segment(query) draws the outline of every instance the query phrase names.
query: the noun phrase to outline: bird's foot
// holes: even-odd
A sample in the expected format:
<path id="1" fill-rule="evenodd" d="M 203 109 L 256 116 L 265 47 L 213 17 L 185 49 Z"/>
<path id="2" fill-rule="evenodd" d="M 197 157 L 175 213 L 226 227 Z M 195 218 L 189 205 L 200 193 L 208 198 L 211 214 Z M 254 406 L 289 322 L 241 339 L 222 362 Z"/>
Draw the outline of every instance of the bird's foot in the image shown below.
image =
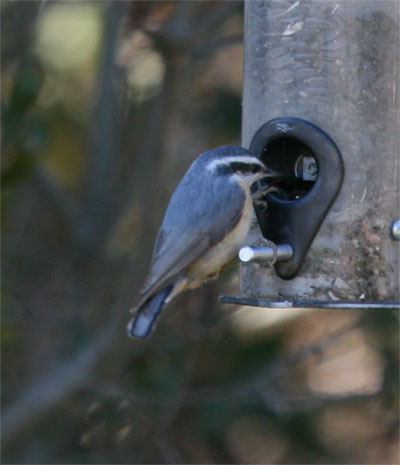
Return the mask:
<path id="1" fill-rule="evenodd" d="M 278 188 L 274 186 L 264 186 L 255 193 L 252 196 L 253 204 L 258 207 L 261 207 L 262 210 L 265 211 L 268 209 L 268 202 L 266 199 L 267 195 L 271 193 L 278 193 L 280 192 L 279 188 Z"/>

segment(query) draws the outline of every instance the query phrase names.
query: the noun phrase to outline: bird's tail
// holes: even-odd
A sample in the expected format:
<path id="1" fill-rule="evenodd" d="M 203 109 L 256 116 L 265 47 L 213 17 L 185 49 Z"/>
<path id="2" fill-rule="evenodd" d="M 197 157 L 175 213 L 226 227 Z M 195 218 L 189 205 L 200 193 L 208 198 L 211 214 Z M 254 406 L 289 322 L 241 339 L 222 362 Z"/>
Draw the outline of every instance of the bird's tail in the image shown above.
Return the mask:
<path id="1" fill-rule="evenodd" d="M 173 285 L 167 286 L 148 300 L 141 306 L 137 310 L 135 316 L 130 321 L 127 326 L 128 335 L 133 338 L 147 338 L 155 327 L 156 320 L 160 314 L 166 299 L 170 293 Z"/>

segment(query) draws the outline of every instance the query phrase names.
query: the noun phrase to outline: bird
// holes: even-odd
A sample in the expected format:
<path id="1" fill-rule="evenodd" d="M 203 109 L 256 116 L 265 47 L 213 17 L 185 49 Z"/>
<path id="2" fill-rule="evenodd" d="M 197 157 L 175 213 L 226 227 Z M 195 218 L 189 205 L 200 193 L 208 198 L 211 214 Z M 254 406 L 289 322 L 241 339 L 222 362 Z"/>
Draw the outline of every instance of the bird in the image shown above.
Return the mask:
<path id="1" fill-rule="evenodd" d="M 128 335 L 133 338 L 148 338 L 152 333 L 163 307 L 179 294 L 189 289 L 195 289 L 205 282 L 216 278 L 221 270 L 237 260 L 237 254 L 248 233 L 253 216 L 253 206 L 250 185 L 266 176 L 267 168 L 262 161 L 242 147 L 231 145 L 226 145 L 206 151 L 197 157 L 179 183 L 170 199 L 155 243 L 150 272 L 141 291 L 137 305 L 131 310 L 134 315 L 127 325 Z"/>

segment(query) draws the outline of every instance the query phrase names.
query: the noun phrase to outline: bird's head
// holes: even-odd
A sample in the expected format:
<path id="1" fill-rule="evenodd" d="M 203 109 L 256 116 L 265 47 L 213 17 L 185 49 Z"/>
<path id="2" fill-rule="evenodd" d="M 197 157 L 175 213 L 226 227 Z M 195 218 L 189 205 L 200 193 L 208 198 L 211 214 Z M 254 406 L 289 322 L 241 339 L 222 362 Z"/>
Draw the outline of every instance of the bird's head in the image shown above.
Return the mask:
<path id="1" fill-rule="evenodd" d="M 241 147 L 233 146 L 223 146 L 205 153 L 201 156 L 204 157 L 205 167 L 208 173 L 219 178 L 224 178 L 228 181 L 234 182 L 235 181 L 248 186 L 265 176 L 267 172 L 267 168 L 262 161 Z"/>

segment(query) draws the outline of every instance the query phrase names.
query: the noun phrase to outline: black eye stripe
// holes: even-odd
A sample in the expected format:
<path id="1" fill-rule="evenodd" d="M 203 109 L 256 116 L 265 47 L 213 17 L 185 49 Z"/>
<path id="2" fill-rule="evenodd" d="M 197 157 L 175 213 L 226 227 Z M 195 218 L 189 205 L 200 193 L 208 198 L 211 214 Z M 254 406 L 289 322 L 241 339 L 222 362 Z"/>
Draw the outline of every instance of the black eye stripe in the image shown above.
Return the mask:
<path id="1" fill-rule="evenodd" d="M 262 170 L 261 166 L 255 163 L 232 162 L 230 165 L 232 167 L 233 171 L 237 172 L 239 171 L 243 173 L 256 173 Z"/>

